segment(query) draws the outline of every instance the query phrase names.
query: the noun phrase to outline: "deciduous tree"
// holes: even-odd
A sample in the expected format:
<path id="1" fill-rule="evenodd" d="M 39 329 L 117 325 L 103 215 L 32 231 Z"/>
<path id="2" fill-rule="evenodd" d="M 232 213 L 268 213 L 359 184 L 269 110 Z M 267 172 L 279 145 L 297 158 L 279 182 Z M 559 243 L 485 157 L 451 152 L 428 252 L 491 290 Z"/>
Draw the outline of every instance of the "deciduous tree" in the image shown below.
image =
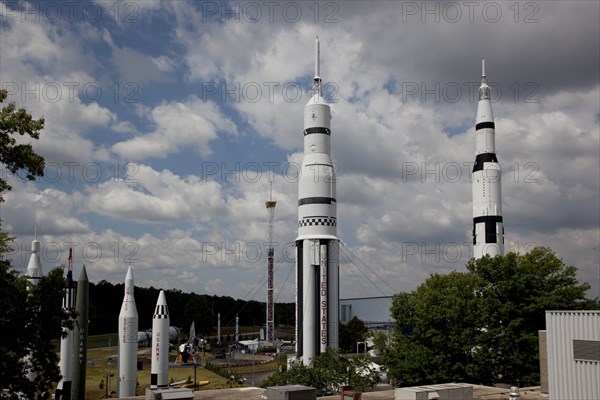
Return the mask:
<path id="1" fill-rule="evenodd" d="M 17 138 L 28 136 L 34 139 L 39 139 L 40 133 L 44 126 L 44 118 L 34 119 L 23 107 L 17 110 L 15 104 L 11 102 L 4 106 L 0 110 L 0 164 L 9 171 L 14 174 L 24 171 L 26 179 L 33 180 L 39 176 L 43 176 L 45 163 L 43 157 L 35 153 L 30 143 L 17 143 Z M 0 202 L 3 202 L 2 193 L 12 188 L 0 173 Z M 7 96 L 7 91 L 4 89 L 0 89 L 0 103 L 4 102 Z"/>
<path id="2" fill-rule="evenodd" d="M 368 329 L 362 320 L 361 320 L 355 316 L 346 324 L 340 324 L 339 331 L 339 345 L 341 350 L 347 352 L 351 353 L 356 351 L 357 346 L 357 342 L 365 341 L 368 331 Z"/>
<path id="3" fill-rule="evenodd" d="M 370 368 L 370 361 L 363 355 L 347 359 L 341 358 L 335 350 L 328 348 L 326 352 L 315 356 L 312 366 L 307 366 L 298 361 L 291 363 L 289 370 L 277 372 L 263 382 L 262 387 L 274 386 L 292 384 L 299 384 L 315 388 L 318 396 L 322 396 L 330 394 L 336 394 L 342 385 L 349 385 L 358 390 L 365 391 L 371 388 L 379 382 L 379 372 Z"/>
<path id="4" fill-rule="evenodd" d="M 37 394 L 49 393 L 60 377 L 57 354 L 51 340 L 60 338 L 62 326 L 67 324 L 67 314 L 62 309 L 63 289 L 65 285 L 62 267 L 54 268 L 34 285 L 30 284 L 25 277 L 10 269 L 10 264 L 2 259 L 0 263 L 0 306 L 3 311 L 0 315 L 0 371 L 0 398 L 11 399 L 27 398 L 34 399 Z M 34 383 L 28 380 L 28 373 L 31 368 L 36 376 Z"/>
<path id="5" fill-rule="evenodd" d="M 392 346 L 385 356 L 391 378 L 402 385 L 463 381 L 488 384 L 500 382 L 521 385 L 539 385 L 539 364 L 538 331 L 545 328 L 545 311 L 552 309 L 583 309 L 598 308 L 594 302 L 586 299 L 587 283 L 579 284 L 576 277 L 576 268 L 565 264 L 549 248 L 539 247 L 524 255 L 510 254 L 492 258 L 488 256 L 468 262 L 466 273 L 455 272 L 445 275 L 433 274 L 413 292 L 397 294 L 393 299 L 392 314 L 396 322 Z"/>

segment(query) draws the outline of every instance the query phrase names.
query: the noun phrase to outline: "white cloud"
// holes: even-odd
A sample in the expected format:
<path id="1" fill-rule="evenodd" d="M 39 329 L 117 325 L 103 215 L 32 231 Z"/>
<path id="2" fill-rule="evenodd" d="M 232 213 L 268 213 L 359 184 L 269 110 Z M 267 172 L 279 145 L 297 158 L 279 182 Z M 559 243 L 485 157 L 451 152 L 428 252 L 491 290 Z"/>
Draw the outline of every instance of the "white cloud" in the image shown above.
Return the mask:
<path id="1" fill-rule="evenodd" d="M 206 177 L 197 164 L 179 156 L 190 148 L 205 163 L 230 166 L 237 162 L 273 160 L 301 164 L 302 116 L 307 92 L 295 103 L 282 93 L 284 83 L 293 83 L 293 89 L 309 89 L 312 77 L 314 36 L 321 39 L 321 77 L 337 85 L 332 122 L 332 151 L 338 170 L 338 212 L 340 237 L 373 271 L 344 254 L 341 267 L 343 296 L 376 295 L 392 290 L 379 277 L 397 290 L 412 290 L 431 273 L 463 269 L 469 254 L 472 214 L 471 205 L 470 164 L 474 159 L 474 124 L 477 102 L 466 89 L 479 81 L 481 57 L 488 60 L 488 78 L 500 86 L 503 94 L 495 103 L 497 153 L 503 169 L 503 205 L 507 244 L 534 243 L 554 247 L 567 263 L 580 267 L 580 279 L 591 281 L 597 294 L 597 250 L 600 201 L 598 43 L 598 4 L 557 2 L 543 6 L 534 25 L 515 21 L 508 3 L 502 5 L 503 19 L 492 25 L 476 14 L 477 21 L 439 22 L 421 21 L 421 15 L 402 15 L 402 3 L 380 2 L 376 7 L 360 2 L 339 2 L 338 24 L 314 23 L 308 13 L 299 23 L 264 19 L 259 23 L 208 20 L 199 2 L 139 2 L 139 24 L 21 24 L 18 15 L 12 17 L 2 34 L 0 50 L 3 82 L 26 82 L 29 88 L 36 82 L 97 82 L 111 95 L 104 82 L 124 76 L 145 82 L 138 104 L 102 103 L 79 97 L 70 101 L 25 103 L 34 114 L 46 116 L 47 127 L 35 147 L 52 163 L 104 161 L 144 161 L 134 165 L 137 182 L 108 179 L 53 187 L 48 180 L 15 187 L 2 209 L 5 226 L 27 235 L 37 225 L 47 241 L 66 241 L 69 236 L 105 245 L 102 260 L 94 263 L 96 276 L 121 282 L 126 266 L 112 261 L 110 243 L 119 243 L 120 256 L 133 249 L 124 246 L 136 242 L 136 278 L 140 284 L 241 297 L 265 274 L 263 259 L 252 261 L 244 249 L 264 240 L 268 183 L 266 174 L 256 181 L 235 175 Z M 292 243 L 296 235 L 297 186 L 293 176 L 276 176 L 273 189 L 277 201 L 275 237 L 283 244 Z M 283 285 L 291 263 L 286 258 L 275 276 L 287 301 L 292 299 L 294 275 Z M 464 90 L 456 103 L 436 87 L 454 83 Z M 207 98 L 207 84 L 221 84 L 240 93 L 224 96 L 223 87 Z M 142 34 L 156 40 L 151 55 L 135 41 Z M 165 23 L 159 35 L 147 26 L 156 17 Z M 153 84 L 167 73 L 173 85 Z M 249 97 L 258 86 L 263 91 L 256 101 Z M 109 60 L 112 55 L 119 68 L 97 60 Z M 261 151 L 246 150 L 248 143 Z M 523 101 L 531 94 L 537 102 Z"/>
<path id="2" fill-rule="evenodd" d="M 208 144 L 217 138 L 220 131 L 232 134 L 238 132 L 234 122 L 221 112 L 214 102 L 203 102 L 197 96 L 192 96 L 185 102 L 177 102 L 163 103 L 151 109 L 148 118 L 157 126 L 153 132 L 116 143 L 112 146 L 112 150 L 120 156 L 133 160 L 140 160 L 151 157 L 163 158 L 186 147 L 193 147 L 200 155 L 209 156 L 212 152 Z"/>

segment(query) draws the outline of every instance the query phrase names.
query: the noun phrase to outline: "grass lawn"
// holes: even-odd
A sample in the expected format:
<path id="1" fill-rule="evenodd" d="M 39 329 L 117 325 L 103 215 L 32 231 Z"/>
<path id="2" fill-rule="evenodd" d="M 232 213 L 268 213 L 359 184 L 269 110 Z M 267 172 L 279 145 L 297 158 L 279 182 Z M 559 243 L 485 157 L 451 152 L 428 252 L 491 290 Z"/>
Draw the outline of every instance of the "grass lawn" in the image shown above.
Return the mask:
<path id="1" fill-rule="evenodd" d="M 105 398 L 107 391 L 106 383 L 108 375 L 109 385 L 108 389 L 110 393 L 116 394 L 117 346 L 93 348 L 88 349 L 88 365 L 86 379 L 86 399 L 98 399 Z M 196 372 L 196 381 L 210 381 L 210 384 L 201 387 L 196 390 L 204 390 L 226 388 L 231 387 L 225 378 L 203 368 L 197 367 Z M 194 366 L 174 366 L 170 361 L 169 366 L 169 382 L 179 382 L 194 378 Z M 273 371 L 277 370 L 277 361 L 252 366 L 236 367 L 231 368 L 232 373 L 256 372 Z M 139 384 L 137 395 L 143 395 L 146 388 L 150 386 L 150 365 L 144 365 L 144 369 L 137 371 Z M 109 334 L 102 337 L 90 337 L 90 343 L 99 344 L 103 342 L 107 345 Z M 206 358 L 209 362 L 214 356 L 206 352 Z M 145 348 L 140 348 L 140 353 L 150 352 Z M 114 335 L 111 339 L 111 344 L 116 342 Z M 176 354 L 173 350 L 170 355 L 173 359 Z"/>
<path id="2" fill-rule="evenodd" d="M 86 398 L 94 400 L 105 398 L 107 391 L 106 382 L 109 382 L 109 393 L 116 394 L 117 346 L 117 334 L 112 334 L 89 336 L 88 341 L 88 366 L 86 374 Z M 205 390 L 225 388 L 231 387 L 225 378 L 203 368 L 196 367 L 196 381 L 210 381 L 210 384 L 201 387 L 196 390 Z M 226 368 L 236 374 L 259 372 L 276 371 L 278 367 L 277 360 L 266 363 L 236 367 Z M 194 378 L 194 366 L 174 366 L 170 361 L 169 366 L 169 381 L 178 382 Z M 138 395 L 143 395 L 146 388 L 150 386 L 150 368 L 149 363 L 144 365 L 144 369 L 138 371 Z M 205 361 L 211 361 L 214 357 L 212 353 L 206 352 Z M 149 348 L 139 347 L 139 354 L 149 353 Z M 59 352 L 60 344 L 58 340 L 52 340 L 57 352 Z M 176 353 L 172 350 L 170 359 L 174 359 Z M 104 387 L 100 388 L 101 381 Z"/>

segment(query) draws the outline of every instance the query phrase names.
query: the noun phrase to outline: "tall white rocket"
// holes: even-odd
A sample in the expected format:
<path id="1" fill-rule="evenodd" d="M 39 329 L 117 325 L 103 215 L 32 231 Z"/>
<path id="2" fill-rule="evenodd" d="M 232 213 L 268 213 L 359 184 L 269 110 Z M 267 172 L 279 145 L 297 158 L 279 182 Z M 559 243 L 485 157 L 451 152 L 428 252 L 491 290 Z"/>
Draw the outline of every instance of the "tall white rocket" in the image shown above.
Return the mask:
<path id="1" fill-rule="evenodd" d="M 61 379 L 58 384 L 55 396 L 56 400 L 69 400 L 71 397 L 72 382 L 74 333 L 73 329 L 63 328 L 63 335 L 61 339 L 59 368 L 60 366 Z M 72 268 L 73 264 L 73 253 L 72 248 L 69 248 L 67 278 L 62 307 L 64 311 L 71 313 L 75 310 L 75 298 L 76 294 L 74 285 Z"/>
<path id="2" fill-rule="evenodd" d="M 152 333 L 151 366 L 151 388 L 160 388 L 168 386 L 168 367 L 169 345 L 169 321 L 170 323 L 169 313 L 164 291 L 161 289 L 157 302 L 155 312 L 153 316 Z"/>
<path id="3" fill-rule="evenodd" d="M 315 75 L 313 83 L 313 93 L 304 110 L 304 154 L 298 188 L 298 236 L 296 241 L 297 303 L 296 350 L 297 356 L 306 365 L 310 364 L 314 356 L 324 352 L 327 347 L 338 348 L 339 267 L 338 262 L 339 241 L 337 235 L 337 215 L 336 178 L 330 152 L 331 131 L 330 127 L 331 111 L 322 94 L 322 81 L 319 74 L 320 50 L 318 36 L 315 43 Z"/>
<path id="4" fill-rule="evenodd" d="M 37 239 L 37 233 L 36 236 L 32 242 L 31 254 L 27 269 L 27 273 L 26 276 L 29 282 L 33 285 L 37 285 L 39 280 L 42 276 L 42 267 L 40 259 L 40 243 Z M 27 355 L 26 359 L 28 366 L 28 378 L 31 382 L 35 381 L 37 375 L 33 368 L 31 361 L 31 355 Z"/>
<path id="5" fill-rule="evenodd" d="M 485 255 L 495 256 L 504 254 L 504 232 L 502 212 L 501 179 L 501 169 L 495 153 L 495 127 L 490 98 L 490 88 L 487 84 L 485 70 L 485 60 L 482 60 L 482 80 L 479 90 L 479 98 L 476 123 L 476 158 L 472 174 L 473 204 L 473 257 L 478 259 Z"/>
<path id="6" fill-rule="evenodd" d="M 138 315 L 134 295 L 134 279 L 130 265 L 125 280 L 124 297 L 119 317 L 118 329 L 119 337 L 119 355 L 118 384 L 118 393 L 119 397 L 130 397 L 136 395 L 136 382 L 138 338 Z"/>

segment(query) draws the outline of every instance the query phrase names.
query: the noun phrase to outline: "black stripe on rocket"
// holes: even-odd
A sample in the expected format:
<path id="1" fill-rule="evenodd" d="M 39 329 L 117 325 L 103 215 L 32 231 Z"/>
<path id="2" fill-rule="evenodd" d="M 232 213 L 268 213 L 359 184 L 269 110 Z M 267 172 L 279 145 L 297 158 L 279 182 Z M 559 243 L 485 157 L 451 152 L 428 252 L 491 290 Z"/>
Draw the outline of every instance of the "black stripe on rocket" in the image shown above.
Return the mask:
<path id="1" fill-rule="evenodd" d="M 484 169 L 484 163 L 498 163 L 498 161 L 497 157 L 495 153 L 484 153 L 476 155 L 476 158 L 473 169 L 473 173 Z"/>
<path id="2" fill-rule="evenodd" d="M 473 218 L 473 244 L 476 245 L 476 225 L 481 223 L 485 223 L 485 239 L 484 243 L 498 243 L 497 234 L 497 228 L 496 230 L 497 223 L 503 223 L 503 216 L 480 216 Z M 503 230 L 502 235 L 504 232 L 504 226 L 502 230 Z"/>
<path id="3" fill-rule="evenodd" d="M 493 122 L 482 122 L 476 124 L 476 131 L 482 129 L 495 129 L 495 123 Z"/>
<path id="4" fill-rule="evenodd" d="M 296 253 L 297 261 L 297 267 L 296 265 L 297 273 L 297 303 L 296 326 L 303 318 L 303 300 L 302 296 L 303 292 L 303 273 L 302 269 L 303 265 L 303 240 L 298 240 L 300 241 L 296 241 L 297 255 Z M 297 357 L 302 357 L 303 353 L 303 334 L 302 329 L 296 329 L 297 339 L 296 337 L 297 353 Z"/>
<path id="5" fill-rule="evenodd" d="M 322 134 L 331 135 L 331 131 L 329 128 L 321 127 L 311 127 L 313 128 L 308 128 L 304 130 L 304 136 L 311 134 Z"/>

